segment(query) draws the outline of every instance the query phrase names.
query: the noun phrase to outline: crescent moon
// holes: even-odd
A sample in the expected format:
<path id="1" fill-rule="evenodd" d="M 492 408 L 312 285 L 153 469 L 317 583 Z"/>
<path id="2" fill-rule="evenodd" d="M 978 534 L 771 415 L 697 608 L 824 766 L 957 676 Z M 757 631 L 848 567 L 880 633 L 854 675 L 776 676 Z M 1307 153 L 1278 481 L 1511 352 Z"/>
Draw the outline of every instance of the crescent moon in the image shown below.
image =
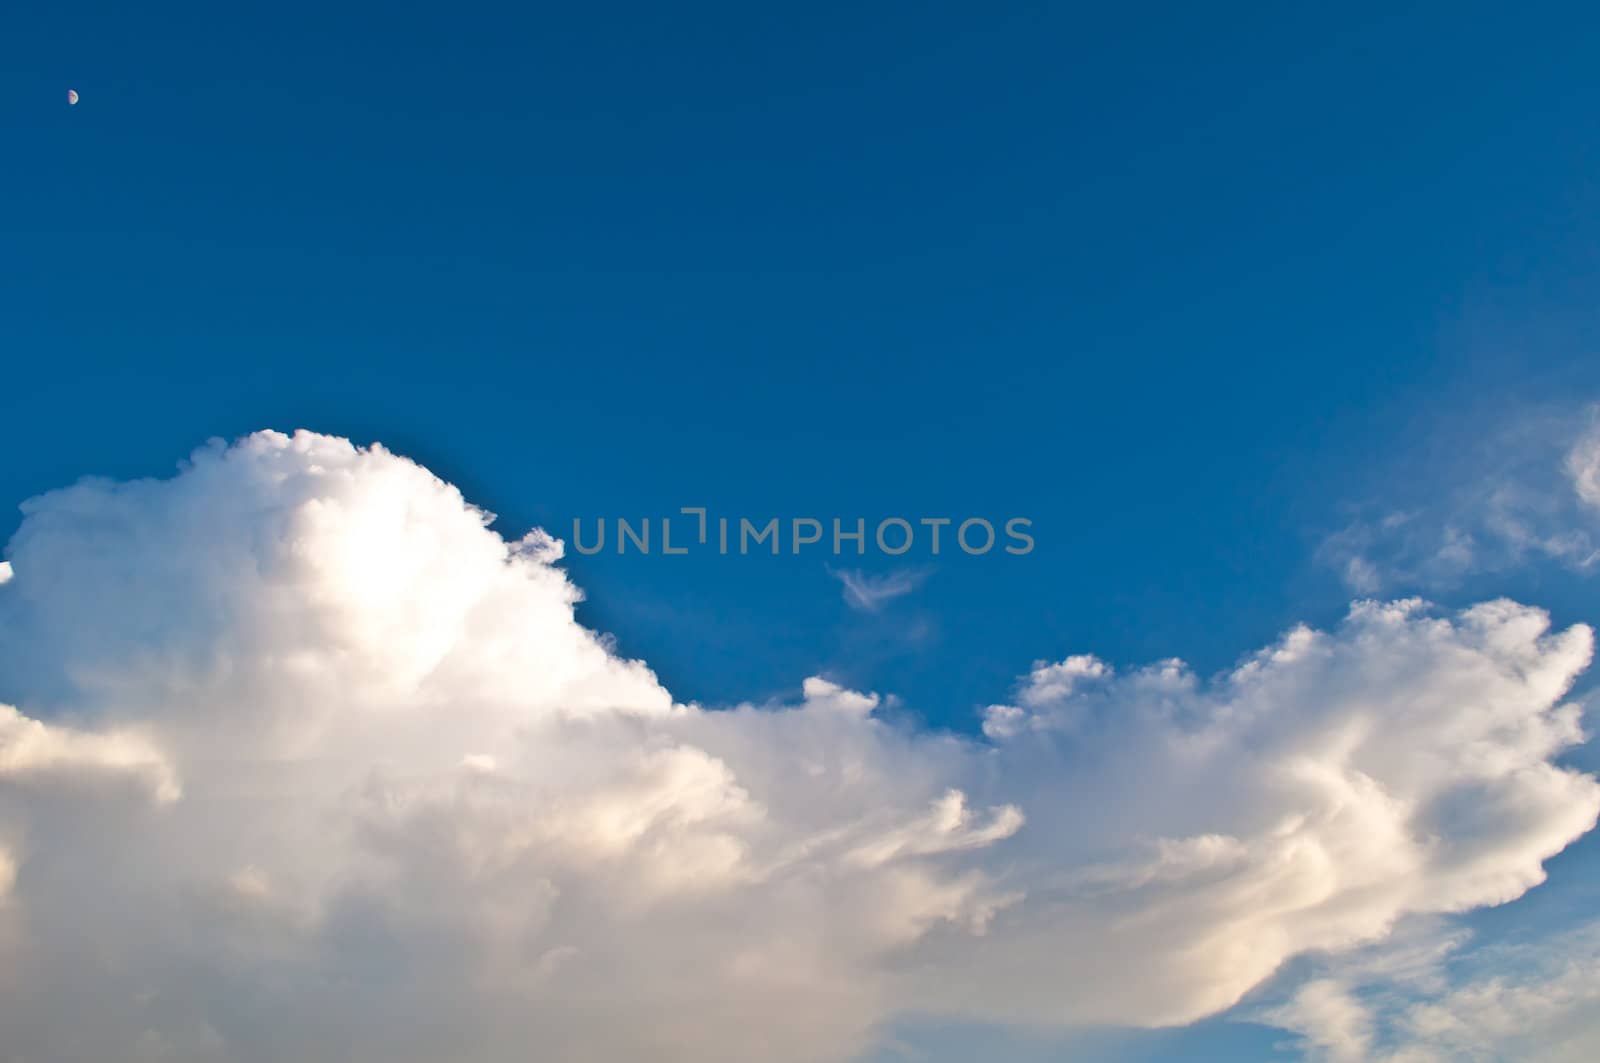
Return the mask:
<path id="1" fill-rule="evenodd" d="M 79 101 L 79 93 L 74 89 L 69 89 L 67 95 L 67 100 L 70 105 L 76 105 Z"/>

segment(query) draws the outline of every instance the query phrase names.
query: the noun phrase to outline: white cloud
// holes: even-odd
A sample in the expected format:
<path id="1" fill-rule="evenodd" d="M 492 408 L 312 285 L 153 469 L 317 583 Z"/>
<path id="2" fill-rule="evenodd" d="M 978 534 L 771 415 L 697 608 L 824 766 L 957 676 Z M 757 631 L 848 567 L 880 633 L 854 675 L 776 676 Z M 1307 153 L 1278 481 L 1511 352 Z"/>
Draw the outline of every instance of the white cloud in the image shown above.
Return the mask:
<path id="1" fill-rule="evenodd" d="M 1301 986 L 1290 1002 L 1264 1016 L 1274 1024 L 1298 1033 L 1303 1040 L 1303 1047 L 1308 1058 L 1325 1060 L 1329 1063 L 1361 1063 L 1371 1058 L 1373 1035 L 1373 1016 L 1348 986 L 1335 979 L 1312 979 Z"/>
<path id="2" fill-rule="evenodd" d="M 96 780 L 119 779 L 132 782 L 154 800 L 164 803 L 177 800 L 180 794 L 171 766 L 150 740 L 129 732 L 86 733 L 25 718 L 12 706 L 0 705 L 0 780 L 29 785 L 47 784 L 70 785 Z"/>
<path id="3" fill-rule="evenodd" d="M 266 433 L 199 451 L 174 480 L 83 484 L 33 500 L 8 552 L 15 576 L 0 593 L 0 736 L 0 1019 L 11 1056 L 46 1063 L 67 1059 L 500 1061 L 847 1060 L 867 1049 L 888 1019 L 910 1013 L 1046 1026 L 1182 1023 L 1229 1006 L 1294 955 L 1382 939 L 1403 916 L 1507 902 L 1543 878 L 1542 862 L 1595 823 L 1600 785 L 1551 761 L 1582 737 L 1566 692 L 1592 654 L 1587 628 L 1551 631 L 1544 613 L 1503 600 L 1440 616 L 1419 603 L 1359 603 L 1336 631 L 1296 630 L 1211 682 L 1172 660 L 1119 674 L 1090 656 L 1036 665 L 991 744 L 901 729 L 878 718 L 876 696 L 808 679 L 799 703 L 708 711 L 675 703 L 644 664 L 619 659 L 572 617 L 577 596 L 547 535 L 507 544 L 455 490 L 401 457 L 322 436 Z"/>
<path id="4" fill-rule="evenodd" d="M 835 570 L 830 567 L 829 572 L 842 583 L 844 599 L 852 608 L 872 612 L 877 611 L 887 602 L 915 591 L 925 581 L 926 573 L 918 570 L 900 570 L 878 575 L 865 573 L 859 570 Z"/>
<path id="5" fill-rule="evenodd" d="M 1037 729 L 1043 722 L 1030 711 L 1062 703 L 1084 686 L 1112 676 L 1113 670 L 1106 663 L 1091 655 L 1073 655 L 1060 662 L 1036 661 L 1030 673 L 1018 687 L 1017 699 L 1022 705 L 996 704 L 984 709 L 983 731 L 991 739 L 1012 738 L 1030 729 Z M 1051 722 L 1059 729 L 1063 721 L 1058 712 Z"/>

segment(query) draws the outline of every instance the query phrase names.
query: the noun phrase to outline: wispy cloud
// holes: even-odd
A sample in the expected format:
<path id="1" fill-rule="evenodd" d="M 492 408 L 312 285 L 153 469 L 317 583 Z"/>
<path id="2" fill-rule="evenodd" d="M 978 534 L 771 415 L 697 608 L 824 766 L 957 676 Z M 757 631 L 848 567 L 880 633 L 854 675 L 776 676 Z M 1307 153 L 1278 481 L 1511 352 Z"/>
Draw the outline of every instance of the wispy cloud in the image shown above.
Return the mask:
<path id="1" fill-rule="evenodd" d="M 1581 573 L 1600 569 L 1600 404 L 1580 410 L 1526 416 L 1482 433 L 1480 441 L 1458 453 L 1456 461 L 1407 478 L 1404 498 L 1383 500 L 1322 541 L 1320 560 L 1338 570 L 1347 587 L 1360 594 L 1374 594 L 1400 588 L 1449 589 L 1474 574 L 1503 571 L 1531 563 L 1554 563 Z"/>
<path id="2" fill-rule="evenodd" d="M 870 574 L 857 570 L 837 570 L 829 567 L 828 572 L 842 583 L 845 601 L 854 609 L 871 612 L 877 611 L 887 602 L 913 592 L 925 582 L 927 574 L 924 570 L 906 569 L 883 574 Z"/>
<path id="3" fill-rule="evenodd" d="M 1285 1003 L 1263 1009 L 1252 1017 L 1295 1033 L 1302 1058 L 1311 1063 L 1444 1063 L 1451 1060 L 1519 1060 L 1552 1063 L 1592 1059 L 1600 1037 L 1600 962 L 1595 959 L 1600 941 L 1600 923 L 1589 922 L 1519 943 L 1473 946 L 1471 933 L 1443 922 L 1424 920 L 1400 928 L 1386 941 L 1318 961 L 1316 973 L 1296 989 Z"/>

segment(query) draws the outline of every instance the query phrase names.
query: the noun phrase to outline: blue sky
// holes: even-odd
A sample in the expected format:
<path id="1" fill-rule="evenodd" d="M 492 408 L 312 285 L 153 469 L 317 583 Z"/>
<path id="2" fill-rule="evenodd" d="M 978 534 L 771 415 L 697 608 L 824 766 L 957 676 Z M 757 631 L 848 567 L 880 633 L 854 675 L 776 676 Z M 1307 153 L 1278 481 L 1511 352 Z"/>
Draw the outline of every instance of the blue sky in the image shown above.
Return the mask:
<path id="1" fill-rule="evenodd" d="M 1175 655 L 1210 676 L 1300 623 L 1336 625 L 1354 593 L 1325 544 L 1370 513 L 1452 510 L 1522 426 L 1567 423 L 1600 396 L 1600 88 L 1592 73 L 1600 17 L 1584 5 L 1171 5 L 1125 11 L 1061 5 L 369 5 L 81 4 L 13 11 L 0 44 L 0 118 L 6 131 L 0 271 L 0 539 L 20 526 L 15 503 L 84 476 L 163 476 L 206 438 L 302 428 L 389 446 L 456 484 L 512 538 L 537 525 L 567 539 L 574 519 L 660 517 L 697 504 L 730 516 L 1030 518 L 1033 554 L 843 559 L 875 577 L 913 569 L 921 583 L 873 611 L 852 608 L 824 557 L 569 557 L 564 567 L 588 596 L 578 617 L 651 666 L 677 698 L 715 705 L 793 697 L 808 674 L 891 696 L 925 725 L 971 733 L 1035 662 L 1091 652 L 1123 670 Z M 1503 593 L 1551 610 L 1559 626 L 1597 619 L 1593 578 L 1538 551 L 1438 581 L 1401 568 L 1376 593 L 1422 593 L 1451 608 Z M 1550 888 L 1480 918 L 1485 935 L 1589 906 L 1595 857 L 1586 843 L 1558 859 Z M 1283 1033 L 1211 1022 L 1150 1058 L 1274 1058 Z"/>

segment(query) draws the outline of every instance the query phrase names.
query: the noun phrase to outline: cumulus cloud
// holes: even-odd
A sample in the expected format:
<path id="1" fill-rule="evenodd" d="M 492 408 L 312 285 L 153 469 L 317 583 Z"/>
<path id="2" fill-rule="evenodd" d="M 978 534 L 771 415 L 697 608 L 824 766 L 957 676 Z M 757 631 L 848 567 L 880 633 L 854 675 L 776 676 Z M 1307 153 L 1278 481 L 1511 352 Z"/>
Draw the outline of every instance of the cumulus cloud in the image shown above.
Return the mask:
<path id="1" fill-rule="evenodd" d="M 1043 1026 L 1183 1023 L 1228 1007 L 1295 955 L 1382 940 L 1402 918 L 1507 902 L 1543 879 L 1542 862 L 1595 824 L 1600 785 L 1554 760 L 1583 736 L 1567 692 L 1593 652 L 1588 629 L 1553 630 L 1543 612 L 1503 600 L 1444 615 L 1419 602 L 1359 603 L 1334 631 L 1299 628 L 1212 680 L 1172 660 L 1123 673 L 1087 655 L 1036 664 L 1008 704 L 988 710 L 986 740 L 910 730 L 880 718 L 878 697 L 810 678 L 795 702 L 709 710 L 676 702 L 643 663 L 619 658 L 573 618 L 578 593 L 558 567 L 560 544 L 540 533 L 509 543 L 452 487 L 395 454 L 319 435 L 264 433 L 198 451 L 171 480 L 85 483 L 32 500 L 8 551 L 14 577 L 0 591 L 0 701 L 0 813 L 0 1026 L 14 1058 L 214 1061 L 399 1060 L 852 1060 L 892 1018 L 916 1013 Z"/>
<path id="2" fill-rule="evenodd" d="M 52 783 L 68 785 L 119 779 L 132 782 L 157 801 L 175 801 L 180 794 L 171 768 L 159 751 L 145 738 L 123 733 L 84 733 L 23 717 L 13 706 L 0 705 L 0 779 L 35 785 Z"/>
<path id="3" fill-rule="evenodd" d="M 1407 479 L 1403 498 L 1370 509 L 1324 540 L 1319 551 L 1322 560 L 1336 569 L 1351 591 L 1371 595 L 1392 587 L 1450 588 L 1476 573 L 1501 571 L 1531 562 L 1553 562 L 1576 572 L 1589 572 L 1600 566 L 1600 405 L 1577 413 L 1531 417 L 1483 434 L 1470 454 L 1453 465 L 1447 463 Z"/>

